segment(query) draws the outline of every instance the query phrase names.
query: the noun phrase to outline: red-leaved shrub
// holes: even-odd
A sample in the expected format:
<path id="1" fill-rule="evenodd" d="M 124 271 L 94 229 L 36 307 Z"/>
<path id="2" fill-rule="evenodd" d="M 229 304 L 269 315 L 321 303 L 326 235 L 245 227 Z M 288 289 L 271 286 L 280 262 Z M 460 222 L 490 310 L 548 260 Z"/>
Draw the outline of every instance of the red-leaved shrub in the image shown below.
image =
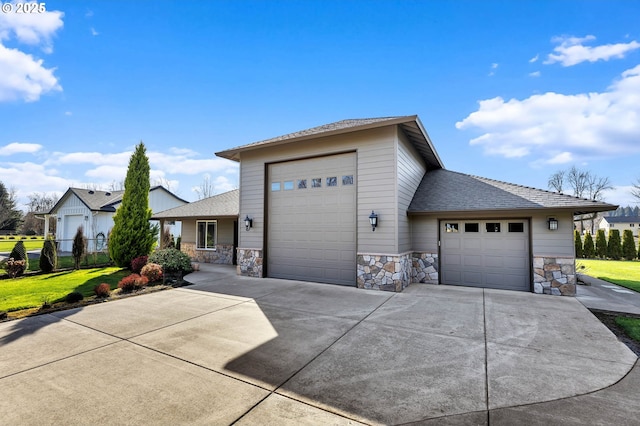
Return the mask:
<path id="1" fill-rule="evenodd" d="M 102 283 L 94 287 L 94 293 L 95 293 L 97 297 L 102 297 L 100 298 L 108 297 L 110 294 L 110 285 L 106 283 Z"/>
<path id="2" fill-rule="evenodd" d="M 158 264 L 152 263 L 148 263 L 141 269 L 141 275 L 148 278 L 149 282 L 161 281 L 162 277 L 162 266 Z"/>
<path id="3" fill-rule="evenodd" d="M 141 288 L 147 285 L 149 281 L 147 277 L 136 274 L 132 274 L 125 277 L 118 282 L 118 287 L 124 292 L 130 292 Z"/>
<path id="4" fill-rule="evenodd" d="M 136 274 L 140 274 L 142 268 L 146 265 L 148 260 L 148 256 L 141 256 L 134 258 L 131 262 L 131 268 L 132 272 Z"/>

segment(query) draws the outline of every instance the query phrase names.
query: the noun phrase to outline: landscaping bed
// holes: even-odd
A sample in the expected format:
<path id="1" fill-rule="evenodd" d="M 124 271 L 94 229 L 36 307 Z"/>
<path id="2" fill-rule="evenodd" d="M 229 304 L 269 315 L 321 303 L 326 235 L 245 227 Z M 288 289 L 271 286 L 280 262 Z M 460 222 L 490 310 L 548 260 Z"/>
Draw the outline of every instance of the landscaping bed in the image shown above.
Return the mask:
<path id="1" fill-rule="evenodd" d="M 590 311 L 606 326 L 617 336 L 617 338 L 633 351 L 636 355 L 640 357 L 640 341 L 632 339 L 616 321 L 618 317 L 636 319 L 640 322 L 640 315 L 628 314 L 624 314 L 617 312 L 606 311 L 591 309 Z"/>

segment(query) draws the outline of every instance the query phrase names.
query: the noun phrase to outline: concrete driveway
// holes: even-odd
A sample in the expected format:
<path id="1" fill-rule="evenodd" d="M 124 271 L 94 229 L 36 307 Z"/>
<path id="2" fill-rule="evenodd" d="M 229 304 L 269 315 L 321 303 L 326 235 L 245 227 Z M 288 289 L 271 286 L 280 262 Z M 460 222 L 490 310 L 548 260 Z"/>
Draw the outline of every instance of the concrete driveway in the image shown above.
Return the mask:
<path id="1" fill-rule="evenodd" d="M 596 424 L 598 414 L 619 425 L 640 415 L 637 403 L 625 403 L 620 386 L 630 386 L 629 397 L 635 400 L 640 384 L 634 365 L 637 358 L 574 298 L 449 286 L 413 285 L 399 294 L 292 281 L 238 277 L 232 267 L 201 265 L 203 270 L 190 275 L 191 286 L 0 324 L 0 416 L 3 424 L 271 424 L 275 425 L 324 424 L 513 424 L 519 422 L 569 423 L 574 418 Z M 603 391 L 619 398 L 613 415 L 602 408 L 591 413 L 581 405 L 595 406 L 585 398 L 599 398 Z"/>

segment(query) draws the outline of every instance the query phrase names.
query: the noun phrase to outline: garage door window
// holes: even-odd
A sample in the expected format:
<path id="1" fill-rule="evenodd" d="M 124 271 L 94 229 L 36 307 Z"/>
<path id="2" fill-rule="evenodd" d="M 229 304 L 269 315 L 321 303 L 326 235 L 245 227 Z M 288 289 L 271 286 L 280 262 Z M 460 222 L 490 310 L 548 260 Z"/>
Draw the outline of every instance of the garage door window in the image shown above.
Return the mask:
<path id="1" fill-rule="evenodd" d="M 320 178 L 313 178 L 312 181 L 312 188 L 321 188 L 322 186 L 321 181 L 322 183 L 322 179 Z"/>
<path id="2" fill-rule="evenodd" d="M 297 181 L 297 188 L 300 189 L 306 189 L 307 187 L 307 180 L 305 179 L 301 179 Z"/>
<path id="3" fill-rule="evenodd" d="M 213 250 L 215 249 L 217 236 L 216 233 L 217 224 L 216 221 L 197 221 L 197 249 Z"/>
<path id="4" fill-rule="evenodd" d="M 280 191 L 281 187 L 281 186 L 280 182 L 272 182 L 271 185 L 271 191 Z"/>
<path id="5" fill-rule="evenodd" d="M 342 185 L 353 185 L 354 182 L 353 175 L 345 175 L 347 176 L 342 176 Z"/>
<path id="6" fill-rule="evenodd" d="M 326 183 L 327 187 L 333 187 L 337 186 L 337 177 L 327 177 L 326 179 Z"/>
<path id="7" fill-rule="evenodd" d="M 457 223 L 446 223 L 445 228 L 446 232 L 449 233 L 455 233 L 459 232 L 459 224 Z"/>
<path id="8" fill-rule="evenodd" d="M 284 189 L 285 191 L 289 190 L 293 190 L 294 188 L 294 182 L 292 181 L 285 181 L 284 184 Z"/>
<path id="9" fill-rule="evenodd" d="M 465 232 L 468 233 L 475 233 L 479 232 L 479 224 L 477 223 L 465 223 Z"/>
<path id="10" fill-rule="evenodd" d="M 486 225 L 486 232 L 491 233 L 497 233 L 501 232 L 500 227 L 501 224 L 499 223 L 487 222 Z"/>
<path id="11" fill-rule="evenodd" d="M 508 226 L 508 232 L 513 233 L 520 233 L 524 232 L 524 223 L 509 223 Z"/>

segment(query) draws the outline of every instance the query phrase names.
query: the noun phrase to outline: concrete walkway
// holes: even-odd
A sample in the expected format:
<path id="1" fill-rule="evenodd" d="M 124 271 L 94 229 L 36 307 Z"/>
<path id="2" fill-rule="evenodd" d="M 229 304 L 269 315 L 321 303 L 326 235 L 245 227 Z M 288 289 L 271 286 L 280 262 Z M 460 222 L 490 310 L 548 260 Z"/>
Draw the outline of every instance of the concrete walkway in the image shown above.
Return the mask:
<path id="1" fill-rule="evenodd" d="M 640 315 L 640 293 L 631 290 L 600 279 L 580 274 L 579 279 L 588 285 L 581 285 L 577 286 L 577 299 L 585 306 L 590 309 L 627 313 Z"/>
<path id="2" fill-rule="evenodd" d="M 575 299 L 495 290 L 415 284 L 398 294 L 295 281 L 236 277 L 234 268 L 201 264 L 202 270 L 187 277 L 195 285 L 31 318 L 0 324 L 0 416 L 5 424 L 258 424 L 262 425 L 337 424 L 566 424 L 595 423 L 608 414 L 608 424 L 633 424 L 640 416 L 637 400 L 640 378 L 635 355 Z"/>

